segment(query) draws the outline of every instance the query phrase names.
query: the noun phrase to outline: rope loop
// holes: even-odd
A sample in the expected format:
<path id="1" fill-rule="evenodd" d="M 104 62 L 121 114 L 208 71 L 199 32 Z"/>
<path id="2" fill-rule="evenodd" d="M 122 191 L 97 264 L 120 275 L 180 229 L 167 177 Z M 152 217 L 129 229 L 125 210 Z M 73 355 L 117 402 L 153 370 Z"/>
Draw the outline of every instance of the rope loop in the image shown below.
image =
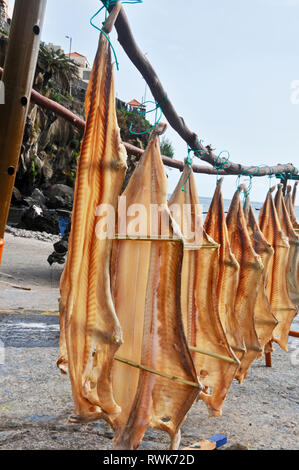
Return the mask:
<path id="1" fill-rule="evenodd" d="M 193 170 L 192 166 L 193 162 L 190 156 L 191 152 L 194 152 L 194 149 L 188 148 L 188 153 L 186 161 L 186 165 L 188 165 L 190 169 L 190 172 L 182 187 L 182 191 L 186 193 L 188 192 L 184 189 L 185 187 L 185 186 L 189 180 L 192 172 Z"/>
<path id="2" fill-rule="evenodd" d="M 230 152 L 226 150 L 224 150 L 219 153 L 219 154 L 214 165 L 214 169 L 217 170 L 217 177 L 216 179 L 218 184 L 219 180 L 219 171 L 223 169 L 226 169 L 230 167 L 230 161 L 229 163 L 230 156 Z M 227 154 L 227 157 L 221 157 L 222 153 Z"/>
<path id="3" fill-rule="evenodd" d="M 117 70 L 119 70 L 119 63 L 117 57 L 116 52 L 109 37 L 105 32 L 105 31 L 96 25 L 95 25 L 93 21 L 105 8 L 105 20 L 107 19 L 108 11 L 110 7 L 115 5 L 119 0 L 101 0 L 104 4 L 104 6 L 102 7 L 91 17 L 90 22 L 91 26 L 92 26 L 105 36 L 109 43 L 113 52 L 115 58 L 116 66 Z M 143 3 L 143 0 L 134 0 L 130 1 L 129 0 L 125 1 L 122 1 L 122 4 L 130 4 Z M 104 25 L 105 21 L 101 23 Z"/>
<path id="4" fill-rule="evenodd" d="M 157 102 L 149 101 L 144 102 L 139 105 L 137 109 L 137 113 L 144 116 L 145 118 L 146 114 L 147 114 L 155 112 L 155 124 L 147 130 L 142 132 L 136 132 L 132 130 L 133 125 L 132 121 L 129 128 L 129 133 L 136 135 L 144 135 L 156 128 L 156 127 L 159 123 L 161 119 L 163 114 L 161 106 L 168 98 L 167 94 L 165 98 L 159 105 Z M 148 111 L 145 110 L 144 106 L 149 103 L 154 104 L 156 107 Z"/>

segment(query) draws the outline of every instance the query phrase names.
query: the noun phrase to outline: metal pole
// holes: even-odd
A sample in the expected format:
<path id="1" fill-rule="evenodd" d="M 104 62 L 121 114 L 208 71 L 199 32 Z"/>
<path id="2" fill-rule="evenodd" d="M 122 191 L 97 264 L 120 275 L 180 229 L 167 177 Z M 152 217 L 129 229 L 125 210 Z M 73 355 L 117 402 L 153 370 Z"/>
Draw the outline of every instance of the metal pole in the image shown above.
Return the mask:
<path id="1" fill-rule="evenodd" d="M 43 23 L 47 0 L 15 0 L 15 3 L 6 57 L 2 79 L 5 89 L 5 104 L 0 106 L 0 240 L 3 239 L 15 180 L 28 110 L 39 49 L 41 32 Z"/>

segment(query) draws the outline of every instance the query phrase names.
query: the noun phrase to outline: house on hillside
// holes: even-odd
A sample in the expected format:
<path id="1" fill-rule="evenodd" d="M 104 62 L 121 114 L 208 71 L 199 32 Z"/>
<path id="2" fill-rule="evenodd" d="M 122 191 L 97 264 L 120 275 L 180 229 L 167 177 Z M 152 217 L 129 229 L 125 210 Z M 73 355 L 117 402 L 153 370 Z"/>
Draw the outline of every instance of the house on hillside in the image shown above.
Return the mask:
<path id="1" fill-rule="evenodd" d="M 89 82 L 90 77 L 91 73 L 91 67 L 88 60 L 84 55 L 80 54 L 78 52 L 74 52 L 65 55 L 75 62 L 79 69 L 79 73 L 81 80 L 85 82 Z"/>
<path id="2" fill-rule="evenodd" d="M 134 99 L 127 103 L 126 102 L 127 109 L 128 111 L 133 112 L 138 110 L 138 112 L 143 113 L 147 112 L 146 111 L 146 106 L 139 102 L 135 99 Z"/>

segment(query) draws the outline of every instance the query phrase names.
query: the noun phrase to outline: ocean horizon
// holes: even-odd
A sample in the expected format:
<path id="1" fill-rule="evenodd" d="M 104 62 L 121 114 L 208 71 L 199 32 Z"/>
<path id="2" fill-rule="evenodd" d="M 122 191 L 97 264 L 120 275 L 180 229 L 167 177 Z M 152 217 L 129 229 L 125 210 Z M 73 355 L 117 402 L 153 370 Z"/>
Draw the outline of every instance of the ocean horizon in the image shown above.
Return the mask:
<path id="1" fill-rule="evenodd" d="M 199 200 L 202 207 L 202 210 L 204 215 L 208 212 L 212 199 L 213 198 L 207 197 L 199 196 Z M 251 201 L 251 206 L 255 209 L 257 217 L 259 214 L 259 212 L 263 205 L 263 202 L 261 202 Z M 231 203 L 231 199 L 223 199 L 224 207 L 225 212 L 228 212 Z M 298 222 L 299 220 L 299 206 L 295 206 L 295 212 L 297 220 Z M 169 193 L 168 198 L 172 195 L 170 194 Z"/>

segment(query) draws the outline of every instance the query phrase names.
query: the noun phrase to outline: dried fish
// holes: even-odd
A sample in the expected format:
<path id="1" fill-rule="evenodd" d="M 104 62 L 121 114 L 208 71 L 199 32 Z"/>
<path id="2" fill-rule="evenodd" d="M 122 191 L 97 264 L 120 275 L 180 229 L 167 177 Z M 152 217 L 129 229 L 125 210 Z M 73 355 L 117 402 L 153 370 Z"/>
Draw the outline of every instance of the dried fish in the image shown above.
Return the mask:
<path id="1" fill-rule="evenodd" d="M 266 293 L 266 284 L 270 262 L 274 254 L 274 251 L 272 247 L 268 242 L 259 227 L 252 207 L 250 203 L 250 199 L 245 186 L 244 190 L 246 194 L 246 201 L 244 207 L 244 214 L 246 219 L 248 232 L 255 252 L 261 257 L 264 268 L 261 281 L 259 286 L 258 293 L 254 310 L 254 317 L 255 327 L 260 345 L 263 351 L 258 358 L 261 359 L 266 346 L 272 338 L 273 331 L 278 322 L 273 313 Z"/>
<path id="2" fill-rule="evenodd" d="M 289 296 L 288 291 L 287 270 L 289 255 L 289 250 L 290 246 L 287 238 L 285 234 L 282 230 L 272 195 L 275 186 L 269 190 L 264 204 L 260 212 L 259 223 L 261 229 L 266 239 L 272 246 L 274 250 L 274 255 L 269 263 L 268 278 L 266 288 L 266 292 L 273 312 L 279 323 L 275 328 L 273 334 L 273 340 L 279 344 L 287 352 L 288 339 L 288 335 L 292 321 L 296 314 L 296 310 Z"/>
<path id="3" fill-rule="evenodd" d="M 194 175 L 186 164 L 182 175 L 174 192 L 169 201 L 169 206 L 184 235 L 185 241 L 181 288 L 183 320 L 188 342 L 199 379 L 205 387 L 205 391 L 211 393 L 201 393 L 200 397 L 206 404 L 211 415 L 217 416 L 221 415 L 223 403 L 240 364 L 230 347 L 220 320 L 218 308 L 217 295 L 218 246 L 212 238 L 208 236 L 202 226 L 202 220 L 201 209 L 196 189 Z M 218 357 L 208 355 L 207 352 L 216 353 Z M 201 350 L 207 353 L 202 354 L 195 351 Z M 181 191 L 184 184 L 185 191 Z"/>
<path id="4" fill-rule="evenodd" d="M 254 251 L 249 235 L 240 197 L 240 191 L 237 189 L 231 203 L 227 217 L 227 225 L 231 248 L 240 266 L 240 270 L 238 284 L 235 306 L 236 315 L 246 347 L 246 352 L 241 362 L 241 365 L 236 377 L 241 383 L 251 364 L 262 351 L 255 327 L 254 310 L 261 281 L 264 268 L 261 259 Z"/>
<path id="5" fill-rule="evenodd" d="M 223 199 L 221 191 L 223 179 L 217 182 L 216 189 L 207 215 L 205 221 L 204 227 L 207 233 L 220 245 L 218 253 L 218 259 L 219 263 L 217 285 L 217 292 L 218 306 L 221 322 L 228 340 L 228 342 L 238 359 L 242 359 L 246 350 L 245 344 L 235 312 L 235 303 L 238 285 L 240 267 L 238 262 L 231 249 L 229 239 L 223 203 Z"/>
<path id="6" fill-rule="evenodd" d="M 282 186 L 278 184 L 278 189 L 275 198 L 275 205 L 280 223 L 282 229 L 288 238 L 290 247 L 288 260 L 287 271 L 288 290 L 290 298 L 297 307 L 298 310 L 299 306 L 299 238 L 296 234 L 284 201 L 282 190 Z"/>
<path id="7" fill-rule="evenodd" d="M 116 207 L 126 170 L 126 150 L 121 142 L 119 129 L 116 118 L 114 85 L 110 46 L 105 36 L 101 34 L 99 44 L 86 96 L 85 109 L 87 122 L 78 165 L 68 256 L 64 272 L 61 279 L 60 320 L 61 329 L 60 344 L 60 356 L 57 363 L 63 373 L 69 372 L 75 406 L 75 414 L 69 418 L 71 422 L 89 422 L 103 417 L 108 420 L 120 413 L 120 408 L 113 398 L 111 372 L 114 355 L 122 342 L 122 331 L 113 304 L 110 285 L 110 266 L 112 239 L 100 240 L 96 235 L 98 207 L 106 203 Z M 120 3 L 114 9 L 104 26 L 107 34 L 112 27 L 120 7 Z"/>
<path id="8" fill-rule="evenodd" d="M 187 413 L 201 389 L 184 334 L 180 302 L 180 287 L 183 250 L 183 240 L 180 232 L 171 217 L 167 205 L 167 180 L 161 158 L 158 132 L 162 133 L 165 128 L 161 125 L 152 135 L 148 146 L 129 182 L 122 196 L 125 200 L 127 210 L 119 213 L 119 234 L 121 239 L 114 242 L 111 270 L 112 288 L 116 310 L 124 334 L 124 342 L 117 355 L 130 363 L 116 361 L 113 368 L 113 388 L 116 399 L 123 411 L 114 419 L 115 438 L 114 443 L 116 449 L 137 449 L 148 426 L 165 431 L 171 436 L 171 449 L 177 449 L 180 441 L 180 427 Z M 132 363 L 140 364 L 142 368 L 132 367 Z M 129 215 L 126 221 L 124 216 L 125 211 Z M 148 368 L 160 374 L 148 372 Z M 129 240 L 131 234 L 135 239 Z"/>

